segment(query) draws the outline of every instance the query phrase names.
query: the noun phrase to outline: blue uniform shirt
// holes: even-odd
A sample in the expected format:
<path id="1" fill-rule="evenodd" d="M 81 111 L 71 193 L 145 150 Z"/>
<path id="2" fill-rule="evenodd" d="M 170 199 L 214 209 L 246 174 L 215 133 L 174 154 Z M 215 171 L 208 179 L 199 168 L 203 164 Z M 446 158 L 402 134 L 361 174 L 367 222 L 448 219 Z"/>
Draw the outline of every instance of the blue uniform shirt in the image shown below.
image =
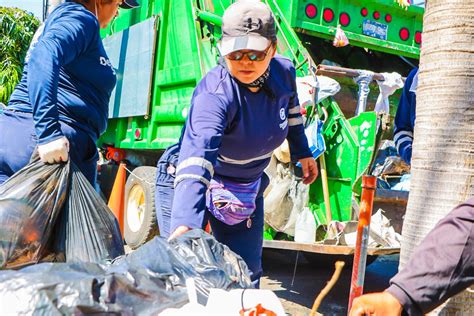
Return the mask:
<path id="1" fill-rule="evenodd" d="M 207 185 L 214 174 L 234 181 L 247 183 L 259 179 L 270 160 L 273 151 L 287 138 L 289 142 L 290 150 L 293 161 L 312 156 L 304 132 L 303 121 L 296 92 L 295 71 L 291 61 L 277 54 L 270 63 L 270 74 L 265 84 L 266 88 L 255 93 L 237 83 L 222 65 L 215 67 L 203 78 L 196 88 L 192 99 L 189 115 L 180 142 L 179 160 L 176 172 L 175 189 L 171 223 L 171 232 L 182 224 L 196 229 L 203 225 L 203 214 L 205 209 Z"/>
<path id="2" fill-rule="evenodd" d="M 418 72 L 418 68 L 414 68 L 407 77 L 399 103 L 394 123 L 394 141 L 398 152 L 402 159 L 409 164 L 411 163 L 412 149 L 414 127 L 416 118 L 416 87 L 412 87 L 414 79 Z"/>
<path id="3" fill-rule="evenodd" d="M 72 2 L 67 2 L 58 6 L 51 14 L 35 35 L 26 56 L 22 79 L 15 89 L 10 99 L 9 108 L 33 114 L 39 144 L 47 143 L 63 136 L 60 128 L 59 120 L 73 127 L 79 128 L 89 134 L 94 141 L 105 131 L 107 125 L 108 107 L 109 97 L 116 83 L 115 73 L 104 49 L 99 32 L 99 24 L 97 18 L 82 5 Z"/>

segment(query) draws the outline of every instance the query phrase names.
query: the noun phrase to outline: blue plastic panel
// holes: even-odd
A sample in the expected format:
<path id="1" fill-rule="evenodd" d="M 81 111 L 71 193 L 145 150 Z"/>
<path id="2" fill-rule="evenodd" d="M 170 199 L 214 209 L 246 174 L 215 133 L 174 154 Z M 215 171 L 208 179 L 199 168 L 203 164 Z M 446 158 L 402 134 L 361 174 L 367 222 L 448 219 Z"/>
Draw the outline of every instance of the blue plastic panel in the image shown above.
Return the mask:
<path id="1" fill-rule="evenodd" d="M 104 46 L 110 60 L 117 74 L 117 84 L 112 93 L 109 105 L 109 118 L 116 118 L 148 115 L 149 107 L 149 96 L 151 88 L 151 76 L 153 63 L 155 30 L 155 23 L 156 17 L 152 17 L 129 28 L 114 34 L 103 39 Z"/>

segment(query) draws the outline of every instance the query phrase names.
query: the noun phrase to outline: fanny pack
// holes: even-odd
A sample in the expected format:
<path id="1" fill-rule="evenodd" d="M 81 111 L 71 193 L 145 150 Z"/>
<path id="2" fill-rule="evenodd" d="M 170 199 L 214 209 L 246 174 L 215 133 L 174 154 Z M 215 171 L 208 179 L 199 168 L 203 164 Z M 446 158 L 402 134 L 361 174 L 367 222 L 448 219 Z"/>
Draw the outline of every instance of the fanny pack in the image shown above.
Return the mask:
<path id="1" fill-rule="evenodd" d="M 251 223 L 251 216 L 254 212 L 256 208 L 256 197 L 260 188 L 261 178 L 251 183 L 240 183 L 221 179 L 215 176 L 211 180 L 209 188 L 207 192 L 208 196 L 207 203 L 207 207 L 213 216 L 227 225 L 236 225 L 247 219 L 247 225 L 250 229 Z"/>

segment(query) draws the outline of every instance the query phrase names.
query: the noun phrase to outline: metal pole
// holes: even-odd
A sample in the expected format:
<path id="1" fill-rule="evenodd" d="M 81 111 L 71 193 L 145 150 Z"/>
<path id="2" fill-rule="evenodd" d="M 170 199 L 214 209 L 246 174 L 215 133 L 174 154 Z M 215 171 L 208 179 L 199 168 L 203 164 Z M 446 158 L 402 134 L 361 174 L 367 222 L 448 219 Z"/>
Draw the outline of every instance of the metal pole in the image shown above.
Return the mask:
<path id="1" fill-rule="evenodd" d="M 324 65 L 319 65 L 317 68 L 317 74 L 323 75 L 327 75 L 333 77 L 356 77 L 359 75 L 358 71 L 353 69 L 341 67 Z M 384 79 L 383 75 L 379 73 L 374 73 L 373 79 L 376 80 L 383 81 Z"/>
<path id="2" fill-rule="evenodd" d="M 46 19 L 46 15 L 48 4 L 48 0 L 43 0 L 42 16 L 42 21 L 44 22 Z"/>
<path id="3" fill-rule="evenodd" d="M 353 300 L 357 297 L 362 295 L 363 291 L 368 247 L 368 243 L 370 228 L 370 223 L 372 212 L 373 202 L 376 186 L 376 177 L 364 175 L 362 179 L 362 191 L 356 242 L 354 256 L 349 301 L 348 314 L 351 308 Z"/>
<path id="4" fill-rule="evenodd" d="M 212 24 L 220 27 L 222 24 L 222 17 L 221 17 L 217 15 L 206 11 L 198 10 L 197 11 L 197 18 L 203 21 L 208 22 Z"/>

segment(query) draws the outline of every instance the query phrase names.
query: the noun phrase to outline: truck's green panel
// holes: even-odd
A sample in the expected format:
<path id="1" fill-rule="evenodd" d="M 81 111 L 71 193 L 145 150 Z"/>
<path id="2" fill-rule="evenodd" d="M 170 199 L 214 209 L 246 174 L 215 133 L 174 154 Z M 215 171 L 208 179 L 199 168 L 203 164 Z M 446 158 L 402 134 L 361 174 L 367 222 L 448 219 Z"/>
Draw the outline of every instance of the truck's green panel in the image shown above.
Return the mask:
<path id="1" fill-rule="evenodd" d="M 141 7 L 130 10 L 122 10 L 110 28 L 102 32 L 103 37 L 119 32 L 154 15 L 158 15 L 159 23 L 154 60 L 153 82 L 151 94 L 150 115 L 109 120 L 109 127 L 100 141 L 125 149 L 164 149 L 178 139 L 187 114 L 193 89 L 206 72 L 216 64 L 218 55 L 215 44 L 220 35 L 221 15 L 233 0 L 141 0 Z M 278 52 L 293 60 L 300 76 L 307 74 L 307 59 L 309 54 L 297 34 L 310 34 L 320 38 L 332 38 L 338 21 L 338 15 L 345 11 L 351 18 L 350 25 L 343 27 L 352 44 L 390 53 L 414 57 L 418 56 L 420 46 L 414 42 L 414 32 L 421 30 L 422 13 L 423 9 L 411 6 L 408 10 L 401 9 L 393 0 L 362 1 L 346 0 L 331 1 L 319 0 L 266 0 L 277 18 L 278 38 Z M 388 12 L 393 17 L 388 28 L 388 40 L 384 41 L 368 36 L 362 35 L 361 25 L 362 21 L 361 10 L 364 6 L 368 10 L 369 18 L 375 10 L 381 13 L 381 21 Z M 322 17 L 324 8 L 331 8 L 334 12 L 334 22 L 326 23 Z M 405 25 L 410 31 L 410 39 L 406 41 L 399 40 L 398 29 Z M 317 15 L 310 19 L 304 11 L 309 4 L 317 6 Z"/>
<path id="2" fill-rule="evenodd" d="M 287 10 L 282 10 L 293 28 L 298 32 L 312 35 L 333 40 L 338 23 L 340 24 L 352 45 L 385 52 L 414 58 L 418 58 L 420 50 L 420 43 L 415 42 L 415 35 L 418 31 L 421 36 L 423 8 L 411 6 L 406 9 L 401 8 L 397 3 L 392 0 L 304 0 L 295 1 L 279 0 L 268 0 Z M 362 30 L 364 18 L 365 19 L 387 26 L 387 39 L 383 40 L 364 35 Z M 349 24 L 345 27 L 340 20 L 340 16 L 345 13 L 349 18 Z M 332 10 L 333 19 L 327 22 L 324 17 L 325 10 Z M 405 40 L 400 37 L 401 28 L 407 28 L 409 35 Z M 315 8 L 316 15 L 309 16 L 306 12 L 308 6 Z M 364 17 L 362 12 L 368 12 Z"/>
<path id="3" fill-rule="evenodd" d="M 110 29 L 104 31 L 102 35 L 109 35 L 124 29 L 154 15 L 159 16 L 159 22 L 152 82 L 150 113 L 149 117 L 134 117 L 109 120 L 109 126 L 105 135 L 101 138 L 101 142 L 113 144 L 115 147 L 129 149 L 163 149 L 177 141 L 182 127 L 186 118 L 192 93 L 197 83 L 209 69 L 215 65 L 216 58 L 215 49 L 211 49 L 210 38 L 202 36 L 202 30 L 196 16 L 196 6 L 194 1 L 178 1 L 164 0 L 162 1 L 143 1 L 140 8 L 127 11 L 119 16 Z"/>

